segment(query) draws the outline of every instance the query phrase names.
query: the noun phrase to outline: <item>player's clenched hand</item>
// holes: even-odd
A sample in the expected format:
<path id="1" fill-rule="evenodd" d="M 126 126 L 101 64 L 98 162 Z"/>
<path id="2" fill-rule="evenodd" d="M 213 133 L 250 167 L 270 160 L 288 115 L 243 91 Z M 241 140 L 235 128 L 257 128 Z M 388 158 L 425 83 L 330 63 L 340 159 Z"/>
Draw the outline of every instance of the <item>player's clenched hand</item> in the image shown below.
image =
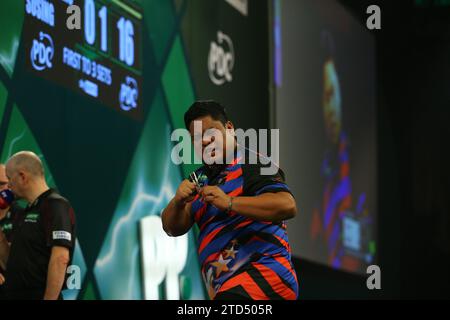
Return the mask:
<path id="1" fill-rule="evenodd" d="M 180 185 L 177 190 L 176 194 L 174 198 L 175 202 L 180 205 L 185 205 L 185 204 L 190 202 L 194 199 L 195 195 L 196 187 L 194 183 L 188 180 L 184 180 Z"/>
<path id="2" fill-rule="evenodd" d="M 230 201 L 230 196 L 229 196 L 222 191 L 219 187 L 215 186 L 206 186 L 201 189 L 200 194 L 204 202 L 212 205 L 222 211 L 226 211 L 228 208 Z"/>

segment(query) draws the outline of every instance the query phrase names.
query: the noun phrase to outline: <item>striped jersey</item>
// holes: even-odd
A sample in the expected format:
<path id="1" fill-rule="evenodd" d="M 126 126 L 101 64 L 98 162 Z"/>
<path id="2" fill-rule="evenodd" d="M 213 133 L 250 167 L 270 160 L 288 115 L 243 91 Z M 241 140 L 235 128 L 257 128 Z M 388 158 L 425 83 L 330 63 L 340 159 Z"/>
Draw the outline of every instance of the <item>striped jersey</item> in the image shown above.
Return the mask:
<path id="1" fill-rule="evenodd" d="M 297 277 L 291 259 L 291 251 L 287 234 L 286 225 L 282 220 L 278 223 L 252 220 L 235 212 L 221 211 L 214 206 L 205 204 L 197 195 L 192 204 L 192 216 L 199 228 L 198 251 L 202 273 L 209 295 L 211 299 L 219 299 L 228 297 L 260 300 L 271 299 L 284 299 L 291 300 L 298 298 L 298 286 Z M 280 168 L 275 175 L 261 175 L 262 166 L 258 164 L 243 164 L 239 153 L 231 164 L 211 167 L 205 166 L 196 171 L 202 185 L 216 185 L 227 194 L 234 197 L 245 196 L 257 196 L 264 193 L 291 192 L 285 182 L 284 175 Z"/>

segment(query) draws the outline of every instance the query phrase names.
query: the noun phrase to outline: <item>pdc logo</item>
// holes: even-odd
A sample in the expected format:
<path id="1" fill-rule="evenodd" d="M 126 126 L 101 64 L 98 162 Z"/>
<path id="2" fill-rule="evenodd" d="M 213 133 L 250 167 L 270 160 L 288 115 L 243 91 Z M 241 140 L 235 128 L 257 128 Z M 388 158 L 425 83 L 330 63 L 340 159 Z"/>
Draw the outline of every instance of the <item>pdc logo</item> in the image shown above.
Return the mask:
<path id="1" fill-rule="evenodd" d="M 42 71 L 46 69 L 51 69 L 53 65 L 52 66 L 52 61 L 54 54 L 54 46 L 52 38 L 47 34 L 40 31 L 38 40 L 34 39 L 32 45 L 31 51 L 30 53 L 31 63 L 34 69 L 38 71 Z"/>
<path id="2" fill-rule="evenodd" d="M 233 79 L 231 74 L 234 67 L 235 56 L 234 53 L 234 47 L 230 37 L 218 30 L 217 39 L 217 43 L 213 41 L 210 45 L 210 50 L 208 60 L 208 67 L 210 80 L 216 85 L 220 86 L 227 82 L 232 82 Z"/>
<path id="3" fill-rule="evenodd" d="M 162 222 L 160 216 L 149 216 L 140 220 L 141 261 L 141 266 L 144 282 L 143 288 L 145 300 L 158 300 L 162 298 L 169 300 L 179 300 L 182 292 L 180 274 L 185 268 L 188 256 L 188 234 L 176 238 L 167 236 L 162 227 Z M 164 286 L 165 297 L 162 297 L 160 290 Z"/>
<path id="4" fill-rule="evenodd" d="M 121 90 L 120 88 L 119 98 L 120 108 L 125 111 L 131 111 L 129 110 L 134 109 L 137 107 L 138 93 L 138 89 L 137 82 L 134 78 L 127 76 L 125 81 L 126 82 L 121 84 Z"/>

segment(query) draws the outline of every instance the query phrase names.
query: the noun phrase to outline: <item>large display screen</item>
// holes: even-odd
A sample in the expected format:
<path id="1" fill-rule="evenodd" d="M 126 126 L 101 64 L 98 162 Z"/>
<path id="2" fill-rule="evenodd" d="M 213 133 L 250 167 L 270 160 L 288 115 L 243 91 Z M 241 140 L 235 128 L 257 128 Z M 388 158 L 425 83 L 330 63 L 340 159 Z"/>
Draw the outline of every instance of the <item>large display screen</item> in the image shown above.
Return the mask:
<path id="1" fill-rule="evenodd" d="M 294 255 L 350 272 L 365 273 L 367 266 L 375 263 L 377 251 L 376 238 L 376 183 L 375 104 L 375 49 L 373 37 L 367 29 L 356 21 L 336 0 L 286 0 L 279 2 L 276 30 L 281 27 L 280 38 L 276 38 L 276 81 L 278 85 L 276 92 L 276 110 L 277 126 L 280 130 L 280 162 L 297 200 L 299 211 L 297 218 L 289 222 L 289 235 Z"/>
<path id="2" fill-rule="evenodd" d="M 104 104 L 136 118 L 142 118 L 142 99 L 141 90 L 142 64 L 141 27 L 143 15 L 141 7 L 135 1 L 77 0 L 56 1 L 38 0 L 25 0 L 25 17 L 23 35 L 23 46 L 29 57 L 25 61 L 27 69 L 40 76 L 95 99 Z M 78 7 L 69 7 L 73 5 Z"/>

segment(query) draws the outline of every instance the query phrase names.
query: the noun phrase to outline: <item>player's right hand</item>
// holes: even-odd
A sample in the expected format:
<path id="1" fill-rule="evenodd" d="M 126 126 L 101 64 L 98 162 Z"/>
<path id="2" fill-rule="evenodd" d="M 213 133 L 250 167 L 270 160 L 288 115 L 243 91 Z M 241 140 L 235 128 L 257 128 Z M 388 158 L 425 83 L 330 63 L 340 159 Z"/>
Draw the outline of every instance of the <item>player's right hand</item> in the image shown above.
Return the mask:
<path id="1" fill-rule="evenodd" d="M 191 202 L 195 197 L 196 193 L 196 185 L 192 182 L 188 180 L 184 180 L 180 185 L 178 188 L 175 196 L 174 199 L 177 204 L 184 205 L 187 203 Z"/>

